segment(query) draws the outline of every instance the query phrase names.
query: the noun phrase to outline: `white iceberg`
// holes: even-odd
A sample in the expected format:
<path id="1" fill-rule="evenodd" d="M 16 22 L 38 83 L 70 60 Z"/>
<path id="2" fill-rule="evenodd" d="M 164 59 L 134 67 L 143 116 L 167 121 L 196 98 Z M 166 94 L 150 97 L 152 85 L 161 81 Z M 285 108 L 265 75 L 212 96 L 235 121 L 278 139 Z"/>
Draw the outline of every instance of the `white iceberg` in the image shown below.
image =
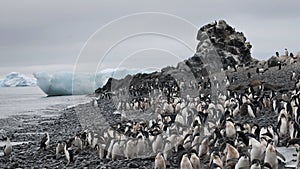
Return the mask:
<path id="1" fill-rule="evenodd" d="M 31 86 L 35 86 L 36 84 L 36 79 L 32 77 L 29 77 L 23 74 L 21 74 L 17 72 L 12 72 L 8 74 L 7 74 L 5 78 L 0 80 L 0 86 L 3 87 L 20 87 Z"/>
<path id="2" fill-rule="evenodd" d="M 82 73 L 64 72 L 60 72 L 52 73 L 42 72 L 34 73 L 34 76 L 37 80 L 37 84 L 48 96 L 69 95 L 76 95 L 89 94 L 93 93 L 98 88 L 103 86 L 111 76 L 116 79 L 124 78 L 126 75 L 140 73 L 147 73 L 152 72 L 157 70 L 153 69 L 148 69 L 143 71 L 135 69 L 127 69 L 107 69 L 95 74 L 89 73 Z"/>

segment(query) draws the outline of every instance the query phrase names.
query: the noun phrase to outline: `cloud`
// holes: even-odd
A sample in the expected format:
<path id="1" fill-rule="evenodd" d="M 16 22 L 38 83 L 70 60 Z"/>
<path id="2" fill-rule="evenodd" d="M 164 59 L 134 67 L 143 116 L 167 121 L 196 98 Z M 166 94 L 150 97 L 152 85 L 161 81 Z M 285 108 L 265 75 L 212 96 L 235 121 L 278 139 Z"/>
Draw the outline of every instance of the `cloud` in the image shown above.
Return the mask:
<path id="1" fill-rule="evenodd" d="M 173 14 L 187 19 L 198 27 L 218 19 L 225 19 L 239 31 L 243 31 L 253 46 L 252 52 L 254 57 L 265 59 L 269 57 L 276 51 L 282 52 L 285 47 L 292 51 L 300 51 L 298 46 L 300 37 L 298 31 L 300 20 L 298 9 L 300 2 L 296 1 L 281 1 L 277 0 L 255 1 L 210 1 L 206 2 L 196 1 L 155 1 L 148 2 L 139 0 L 123 1 L 89 1 L 89 3 L 82 1 L 43 1 L 30 0 L 17 2 L 10 1 L 1 4 L 0 9 L 0 73 L 8 72 L 19 67 L 27 68 L 33 71 L 38 71 L 43 68 L 50 71 L 54 71 L 61 68 L 54 67 L 36 66 L 38 65 L 67 65 L 68 68 L 74 66 L 77 56 L 81 48 L 89 37 L 98 29 L 113 20 L 126 15 L 139 12 L 161 12 Z M 181 37 L 190 37 L 191 34 L 195 35 L 192 40 L 195 40 L 196 32 L 188 32 L 180 27 L 172 26 L 171 31 L 182 33 Z M 140 23 L 131 22 L 124 26 L 117 29 L 121 30 L 129 30 L 134 29 Z M 157 22 L 158 25 L 166 25 L 167 29 L 171 23 L 165 21 Z M 109 36 L 113 37 L 115 34 L 108 35 L 106 39 L 102 39 L 102 44 L 109 43 Z M 87 59 L 85 64 L 94 60 Z M 118 51 L 120 58 L 121 56 L 122 51 Z M 138 42 L 147 44 L 149 42 Z M 147 55 L 144 52 L 145 60 Z M 186 57 L 190 56 L 188 53 Z"/>

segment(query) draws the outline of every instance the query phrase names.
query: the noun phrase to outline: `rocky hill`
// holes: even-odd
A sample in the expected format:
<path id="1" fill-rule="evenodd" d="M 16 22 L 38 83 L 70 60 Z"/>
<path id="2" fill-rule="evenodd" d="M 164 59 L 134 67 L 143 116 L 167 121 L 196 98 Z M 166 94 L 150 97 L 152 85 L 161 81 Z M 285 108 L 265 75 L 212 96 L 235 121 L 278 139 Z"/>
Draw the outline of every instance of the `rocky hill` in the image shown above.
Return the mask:
<path id="1" fill-rule="evenodd" d="M 213 74 L 221 74 L 221 82 L 225 77 L 223 76 L 229 72 L 236 72 L 238 68 L 244 70 L 255 67 L 261 62 L 251 57 L 251 51 L 252 45 L 247 40 L 243 33 L 237 31 L 223 20 L 219 20 L 205 25 L 199 29 L 197 36 L 198 44 L 194 56 L 191 57 L 183 61 L 178 63 L 176 67 L 168 67 L 164 68 L 159 72 L 155 72 L 148 74 L 143 74 L 129 75 L 123 79 L 119 80 L 111 78 L 108 81 L 102 88 L 98 88 L 95 92 L 97 94 L 105 92 L 110 92 L 123 87 L 128 88 L 131 86 L 141 86 L 141 84 L 153 83 L 157 82 L 162 83 L 171 79 L 175 81 L 196 81 L 199 83 L 203 83 Z M 276 58 L 265 63 L 271 62 L 278 62 L 276 57 Z"/>
<path id="2" fill-rule="evenodd" d="M 133 76 L 128 76 L 122 80 L 110 79 L 108 81 L 103 87 L 96 90 L 96 93 L 106 92 L 110 92 L 112 88 L 117 88 L 121 86 L 129 86 L 132 84 L 138 85 L 140 83 L 149 81 L 152 82 L 157 79 L 161 81 L 167 80 L 170 75 L 174 76 L 179 77 L 179 72 L 189 72 L 189 75 L 193 76 L 193 79 L 200 80 L 203 76 L 207 76 L 212 73 L 221 71 L 222 69 L 225 70 L 232 68 L 236 69 L 237 66 L 243 64 L 248 65 L 255 60 L 251 57 L 251 44 L 248 42 L 246 42 L 246 38 L 242 32 L 237 32 L 234 28 L 227 24 L 224 20 L 220 20 L 220 21 L 208 24 L 200 28 L 198 32 L 197 39 L 199 42 L 194 56 L 177 64 L 177 67 L 167 67 L 162 69 L 161 72 L 156 72 L 149 74 L 137 74 Z"/>

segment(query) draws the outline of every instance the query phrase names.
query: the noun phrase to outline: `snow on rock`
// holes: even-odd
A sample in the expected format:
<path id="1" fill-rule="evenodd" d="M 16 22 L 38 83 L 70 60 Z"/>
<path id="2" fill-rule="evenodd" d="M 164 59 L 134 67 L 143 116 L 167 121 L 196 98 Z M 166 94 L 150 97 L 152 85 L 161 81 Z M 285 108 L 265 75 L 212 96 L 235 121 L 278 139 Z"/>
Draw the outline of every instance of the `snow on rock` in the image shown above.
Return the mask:
<path id="1" fill-rule="evenodd" d="M 5 78 L 0 80 L 0 86 L 3 87 L 20 87 L 31 86 L 35 86 L 36 84 L 36 79 L 31 77 L 29 77 L 23 74 L 21 74 L 17 72 L 12 72 L 8 74 L 7 74 Z"/>

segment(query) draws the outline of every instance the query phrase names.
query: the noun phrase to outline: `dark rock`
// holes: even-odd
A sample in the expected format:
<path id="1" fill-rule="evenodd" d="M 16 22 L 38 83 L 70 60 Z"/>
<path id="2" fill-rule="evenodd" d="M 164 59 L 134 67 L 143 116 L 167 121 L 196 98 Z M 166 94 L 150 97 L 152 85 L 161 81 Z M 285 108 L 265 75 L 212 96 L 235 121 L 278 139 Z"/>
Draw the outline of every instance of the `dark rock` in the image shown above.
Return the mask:
<path id="1" fill-rule="evenodd" d="M 278 58 L 278 57 L 273 56 L 267 61 L 268 67 L 274 67 L 279 65 L 280 61 Z"/>
<path id="2" fill-rule="evenodd" d="M 127 164 L 127 167 L 132 168 L 139 168 L 139 164 L 138 164 L 134 162 L 131 162 Z"/>

